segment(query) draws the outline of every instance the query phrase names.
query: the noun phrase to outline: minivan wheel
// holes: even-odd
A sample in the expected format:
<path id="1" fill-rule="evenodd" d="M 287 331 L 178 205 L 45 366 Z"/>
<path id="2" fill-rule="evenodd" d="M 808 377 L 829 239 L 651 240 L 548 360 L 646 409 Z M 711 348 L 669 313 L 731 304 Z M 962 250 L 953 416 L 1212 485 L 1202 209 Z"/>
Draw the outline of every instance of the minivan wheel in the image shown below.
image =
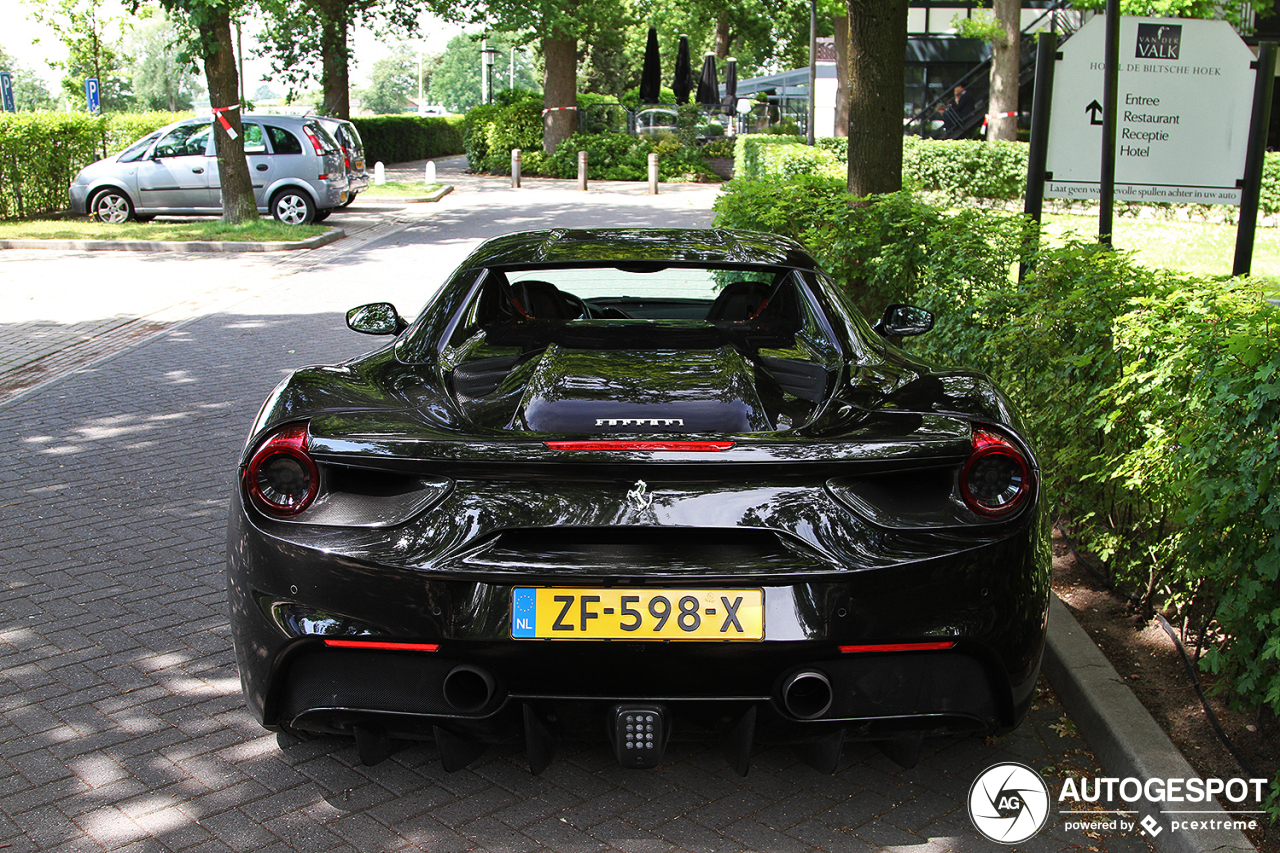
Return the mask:
<path id="1" fill-rule="evenodd" d="M 89 208 L 91 217 L 105 223 L 119 224 L 135 219 L 133 204 L 123 192 L 113 189 L 105 189 L 96 194 L 93 198 Z"/>
<path id="2" fill-rule="evenodd" d="M 291 225 L 300 225 L 312 223 L 315 216 L 315 208 L 309 197 L 302 191 L 291 189 L 280 190 L 272 199 L 270 207 L 274 218 L 278 221 Z"/>
<path id="3" fill-rule="evenodd" d="M 333 212 L 334 208 L 325 208 L 327 209 L 317 210 L 312 221 L 317 223 L 323 221 L 328 218 L 331 213 Z"/>

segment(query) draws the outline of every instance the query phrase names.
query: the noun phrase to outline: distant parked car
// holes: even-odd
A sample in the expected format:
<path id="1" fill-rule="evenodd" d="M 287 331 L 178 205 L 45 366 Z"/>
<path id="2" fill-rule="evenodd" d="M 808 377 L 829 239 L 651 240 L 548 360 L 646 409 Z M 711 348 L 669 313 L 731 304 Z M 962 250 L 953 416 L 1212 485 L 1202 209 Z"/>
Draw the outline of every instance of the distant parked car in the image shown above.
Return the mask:
<path id="1" fill-rule="evenodd" d="M 195 215 L 221 215 L 221 190 L 210 117 L 186 119 L 167 126 L 133 143 L 123 152 L 81 169 L 69 188 L 72 211 L 106 222 L 147 221 L 160 214 Z M 313 117 L 246 114 L 243 118 L 244 143 L 258 211 L 290 225 L 321 221 L 347 200 L 348 182 L 342 150 L 320 121 Z"/>
<path id="2" fill-rule="evenodd" d="M 677 130 L 677 110 L 657 107 L 641 110 L 636 115 L 636 134 L 654 134 L 667 133 L 674 134 Z"/>
<path id="3" fill-rule="evenodd" d="M 345 208 L 350 206 L 358 194 L 369 186 L 370 180 L 367 170 L 363 143 L 356 127 L 352 122 L 334 117 L 315 117 L 338 143 L 344 153 L 348 182 L 348 199 L 338 207 Z"/>

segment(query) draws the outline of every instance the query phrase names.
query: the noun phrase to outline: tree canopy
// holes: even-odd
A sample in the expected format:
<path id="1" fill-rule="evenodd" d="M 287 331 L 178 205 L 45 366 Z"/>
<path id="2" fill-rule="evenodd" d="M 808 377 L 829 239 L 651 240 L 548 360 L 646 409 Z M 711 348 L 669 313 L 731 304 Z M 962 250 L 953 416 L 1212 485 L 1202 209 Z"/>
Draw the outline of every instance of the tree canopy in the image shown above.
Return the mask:
<path id="1" fill-rule="evenodd" d="M 428 99 L 433 103 L 442 104 L 452 112 L 460 112 L 481 102 L 480 34 L 461 34 L 452 38 L 444 52 L 432 58 L 429 69 Z M 511 72 L 512 51 L 514 50 L 515 75 L 514 89 L 537 92 L 542 88 L 537 62 L 539 44 L 525 44 L 517 33 L 491 32 L 487 37 L 487 46 L 495 50 L 493 83 L 495 97 L 512 87 Z"/>
<path id="2" fill-rule="evenodd" d="M 1120 0 L 1120 11 L 1122 15 L 1149 17 L 1223 19 L 1240 29 L 1251 28 L 1254 14 L 1261 16 L 1268 15 L 1274 8 L 1274 0 Z M 1073 0 L 1073 8 L 1100 11 L 1105 9 L 1106 0 Z"/>

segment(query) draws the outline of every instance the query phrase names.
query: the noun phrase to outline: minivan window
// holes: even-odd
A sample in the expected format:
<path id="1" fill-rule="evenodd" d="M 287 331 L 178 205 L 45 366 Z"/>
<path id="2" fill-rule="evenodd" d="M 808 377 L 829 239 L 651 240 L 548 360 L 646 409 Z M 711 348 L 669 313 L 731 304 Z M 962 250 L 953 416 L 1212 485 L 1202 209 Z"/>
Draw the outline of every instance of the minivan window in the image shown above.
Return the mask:
<path id="1" fill-rule="evenodd" d="M 153 141 L 158 137 L 159 133 L 155 132 L 137 141 L 123 152 L 117 158 L 117 162 L 133 162 L 142 158 Z"/>
<path id="2" fill-rule="evenodd" d="M 167 134 L 156 144 L 154 157 L 162 157 L 200 155 L 205 154 L 210 135 L 211 125 L 207 124 L 190 124 L 176 127 Z"/>
<path id="3" fill-rule="evenodd" d="M 302 143 L 291 133 L 287 130 L 278 126 L 266 125 L 266 132 L 271 141 L 273 151 L 277 154 L 303 154 Z"/>
<path id="4" fill-rule="evenodd" d="M 247 123 L 243 125 L 244 137 L 244 150 L 246 154 L 259 154 L 266 153 L 266 148 L 263 138 L 262 129 L 260 125 Z"/>

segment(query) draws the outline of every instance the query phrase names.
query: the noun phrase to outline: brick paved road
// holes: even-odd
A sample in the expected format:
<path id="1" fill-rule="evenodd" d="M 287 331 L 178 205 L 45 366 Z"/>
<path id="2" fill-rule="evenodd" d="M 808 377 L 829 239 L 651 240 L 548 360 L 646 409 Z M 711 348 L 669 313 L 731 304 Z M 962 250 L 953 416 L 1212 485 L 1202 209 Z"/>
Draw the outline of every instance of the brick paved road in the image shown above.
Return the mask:
<path id="1" fill-rule="evenodd" d="M 9 442 L 0 462 L 0 523 L 4 538 L 0 607 L 0 843 L 6 851 L 472 851 L 763 851 L 994 850 L 969 824 L 963 801 L 977 772 L 998 761 L 1015 760 L 1041 767 L 1091 769 L 1091 761 L 1047 690 L 1026 725 L 994 745 L 958 737 L 930 743 L 918 768 L 904 772 L 870 746 L 848 746 L 835 776 L 819 775 L 783 749 L 760 750 L 746 779 L 734 775 L 715 751 L 674 744 L 666 766 L 651 772 L 621 770 L 606 747 L 567 747 L 539 778 L 527 774 L 518 748 L 493 748 L 471 769 L 445 774 L 432 744 L 413 746 L 374 768 L 360 766 L 352 742 L 332 737 L 302 742 L 261 731 L 243 710 L 224 612 L 222 527 L 234 458 L 257 405 L 287 368 L 358 354 L 370 341 L 342 329 L 341 309 L 386 294 L 410 312 L 476 238 L 542 222 L 704 223 L 705 210 L 562 198 L 549 193 L 544 200 L 507 211 L 460 201 L 389 229 L 382 239 L 258 266 L 243 298 L 0 407 L 0 430 Z M 1026 849 L 1148 849 L 1136 838 L 1089 839 L 1064 829 L 1057 817 Z M 242 269 L 235 261 L 210 259 L 205 270 Z"/>

